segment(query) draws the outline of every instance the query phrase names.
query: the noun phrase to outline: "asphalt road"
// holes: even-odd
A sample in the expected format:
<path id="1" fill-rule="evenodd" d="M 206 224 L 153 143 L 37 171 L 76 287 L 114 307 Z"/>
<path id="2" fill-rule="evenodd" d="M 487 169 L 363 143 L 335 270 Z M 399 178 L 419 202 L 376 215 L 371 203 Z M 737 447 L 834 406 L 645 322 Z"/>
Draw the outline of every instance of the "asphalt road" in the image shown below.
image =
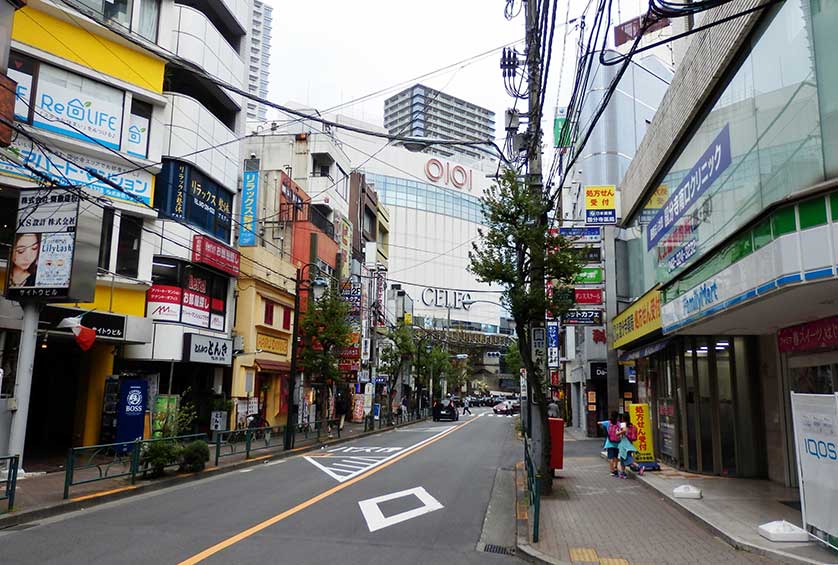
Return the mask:
<path id="1" fill-rule="evenodd" d="M 474 415 L 455 422 L 426 422 L 289 459 L 268 462 L 250 468 L 130 498 L 48 520 L 31 527 L 0 533 L 0 564 L 96 564 L 169 563 L 182 565 L 234 563 L 349 564 L 519 563 L 516 558 L 477 551 L 478 542 L 504 545 L 515 525 L 510 495 L 496 485 L 512 485 L 501 479 L 521 456 L 520 443 L 514 440 L 513 419 L 489 416 L 490 409 L 474 409 Z M 492 511 L 483 523 L 492 500 Z"/>

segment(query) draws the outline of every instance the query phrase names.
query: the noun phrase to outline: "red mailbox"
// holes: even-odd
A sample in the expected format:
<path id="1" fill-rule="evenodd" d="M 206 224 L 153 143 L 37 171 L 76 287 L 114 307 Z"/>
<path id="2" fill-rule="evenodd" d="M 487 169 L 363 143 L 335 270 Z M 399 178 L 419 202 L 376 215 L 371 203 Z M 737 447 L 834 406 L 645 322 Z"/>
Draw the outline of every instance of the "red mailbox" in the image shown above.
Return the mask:
<path id="1" fill-rule="evenodd" d="M 548 418 L 551 441 L 550 468 L 555 469 L 563 469 L 564 426 L 565 424 L 564 420 L 559 418 Z"/>

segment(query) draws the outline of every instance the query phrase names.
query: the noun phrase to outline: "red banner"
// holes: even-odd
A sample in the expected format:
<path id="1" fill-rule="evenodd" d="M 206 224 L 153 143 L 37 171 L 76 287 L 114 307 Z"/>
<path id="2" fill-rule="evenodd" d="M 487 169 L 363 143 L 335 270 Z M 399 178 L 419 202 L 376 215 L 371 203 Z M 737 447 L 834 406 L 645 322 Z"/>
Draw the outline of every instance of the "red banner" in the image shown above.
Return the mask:
<path id="1" fill-rule="evenodd" d="M 192 262 L 197 263 L 205 264 L 220 270 L 234 277 L 238 277 L 240 270 L 240 253 L 234 249 L 218 242 L 207 236 L 199 235 L 193 236 L 192 257 Z"/>
<path id="2" fill-rule="evenodd" d="M 819 349 L 832 348 L 838 346 L 838 316 L 836 316 L 781 329 L 778 333 L 778 346 L 781 353 L 808 351 Z"/>
<path id="3" fill-rule="evenodd" d="M 580 304 L 603 304 L 603 291 L 600 289 L 580 289 L 578 288 L 574 290 L 575 303 Z"/>

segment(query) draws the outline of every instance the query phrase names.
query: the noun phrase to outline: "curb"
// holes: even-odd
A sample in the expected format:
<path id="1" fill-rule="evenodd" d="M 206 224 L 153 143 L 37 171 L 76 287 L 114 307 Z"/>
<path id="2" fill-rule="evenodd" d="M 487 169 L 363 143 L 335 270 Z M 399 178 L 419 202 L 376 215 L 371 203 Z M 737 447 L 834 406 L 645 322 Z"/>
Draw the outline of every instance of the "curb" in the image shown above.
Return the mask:
<path id="1" fill-rule="evenodd" d="M 778 558 L 787 563 L 794 563 L 808 565 L 823 565 L 823 562 L 809 559 L 782 551 L 769 549 L 757 546 L 729 534 L 712 522 L 693 512 L 687 507 L 670 497 L 643 478 L 634 476 L 643 486 L 661 497 L 672 506 L 690 518 L 705 529 L 735 549 L 770 558 Z"/>
<path id="2" fill-rule="evenodd" d="M 516 519 L 516 540 L 517 556 L 531 563 L 539 565 L 572 565 L 569 563 L 552 557 L 534 548 L 529 541 L 529 511 L 526 487 L 526 478 L 523 474 L 523 460 L 515 464 L 515 497 Z M 526 512 L 519 512 L 520 508 L 526 508 Z"/>
<path id="3" fill-rule="evenodd" d="M 83 500 L 67 500 L 54 505 L 21 512 L 12 512 L 0 515 L 0 531 L 37 520 L 41 520 L 118 500 L 183 484 L 261 464 L 271 460 L 279 460 L 286 459 L 324 447 L 348 442 L 426 421 L 425 417 L 411 422 L 365 432 L 350 437 L 338 438 L 292 450 L 272 452 L 220 467 L 211 467 L 197 473 L 185 474 L 167 479 L 134 486 L 135 487 L 97 496 L 94 492 L 91 497 Z"/>

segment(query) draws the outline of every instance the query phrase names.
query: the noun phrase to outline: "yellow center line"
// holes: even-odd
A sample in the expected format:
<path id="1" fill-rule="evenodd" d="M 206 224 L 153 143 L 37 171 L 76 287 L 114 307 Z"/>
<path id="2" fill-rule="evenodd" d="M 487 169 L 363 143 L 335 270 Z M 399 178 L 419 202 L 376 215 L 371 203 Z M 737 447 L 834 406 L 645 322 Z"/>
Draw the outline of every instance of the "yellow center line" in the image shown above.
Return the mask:
<path id="1" fill-rule="evenodd" d="M 178 565 L 194 565 L 255 534 L 291 516 L 344 489 L 390 466 L 412 454 L 442 439 L 448 435 L 477 420 L 483 414 L 456 426 L 414 447 L 354 478 L 329 489 L 283 512 L 254 525 L 178 563 Z"/>

